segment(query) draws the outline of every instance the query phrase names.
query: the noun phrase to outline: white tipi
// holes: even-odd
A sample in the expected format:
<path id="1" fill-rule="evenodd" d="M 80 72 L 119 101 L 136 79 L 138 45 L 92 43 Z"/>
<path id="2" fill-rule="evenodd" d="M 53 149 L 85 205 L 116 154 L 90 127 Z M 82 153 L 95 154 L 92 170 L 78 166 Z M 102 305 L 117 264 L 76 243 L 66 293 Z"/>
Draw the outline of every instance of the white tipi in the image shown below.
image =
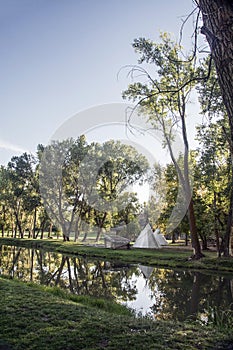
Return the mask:
<path id="1" fill-rule="evenodd" d="M 158 241 L 161 246 L 168 245 L 168 243 L 166 239 L 163 234 L 162 235 L 159 228 L 157 228 L 154 233 L 154 234 L 156 241 Z"/>
<path id="2" fill-rule="evenodd" d="M 150 224 L 148 223 L 142 231 L 136 240 L 133 246 L 135 248 L 161 248 L 161 246 L 159 242 L 157 241 L 153 231 L 152 230 Z"/>
<path id="3" fill-rule="evenodd" d="M 151 275 L 154 269 L 154 267 L 149 266 L 139 265 L 139 267 L 145 279 L 149 279 L 149 278 Z"/>

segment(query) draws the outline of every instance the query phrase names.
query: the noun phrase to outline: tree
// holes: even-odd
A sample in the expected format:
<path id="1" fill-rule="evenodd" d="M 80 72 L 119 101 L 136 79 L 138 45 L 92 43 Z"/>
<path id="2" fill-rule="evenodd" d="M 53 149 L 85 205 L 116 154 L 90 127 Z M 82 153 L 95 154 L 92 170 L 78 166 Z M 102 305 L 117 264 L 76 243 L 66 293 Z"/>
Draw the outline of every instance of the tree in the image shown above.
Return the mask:
<path id="1" fill-rule="evenodd" d="M 114 214 L 119 211 L 119 205 L 122 206 L 121 197 L 128 186 L 142 179 L 148 169 L 148 164 L 144 156 L 140 155 L 132 146 L 125 145 L 118 141 L 109 141 L 103 144 L 95 143 L 87 144 L 86 140 L 84 136 L 80 136 L 77 140 L 70 139 L 61 141 L 57 141 L 46 147 L 41 158 L 40 174 L 41 190 L 43 199 L 49 214 L 54 222 L 61 227 L 65 240 L 68 240 L 71 232 L 75 231 L 75 240 L 78 236 L 77 231 L 81 222 L 85 222 L 90 225 L 96 225 L 98 228 L 96 239 L 98 241 L 103 228 L 111 227 Z"/>
<path id="2" fill-rule="evenodd" d="M 140 54 L 138 64 L 151 64 L 156 68 L 156 72 L 153 77 L 146 68 L 139 66 L 133 67 L 132 73 L 139 72 L 145 77 L 146 81 L 130 84 L 127 90 L 123 92 L 123 97 L 137 102 L 147 119 L 154 128 L 162 131 L 164 138 L 164 142 L 168 149 L 173 163 L 175 166 L 182 188 L 185 200 L 188 204 L 188 213 L 192 244 L 194 252 L 193 258 L 199 259 L 203 256 L 202 254 L 197 232 L 191 190 L 191 186 L 189 174 L 189 146 L 186 125 L 186 113 L 187 105 L 191 91 L 193 87 L 193 78 L 195 74 L 195 65 L 190 57 L 185 61 L 180 58 L 181 54 L 181 47 L 172 40 L 167 33 L 161 35 L 162 43 L 153 43 L 152 41 L 142 38 L 134 40 L 133 47 L 136 52 Z M 181 127 L 181 133 L 184 147 L 183 160 L 182 166 L 178 163 L 174 154 L 173 143 L 175 135 Z"/>
<path id="3" fill-rule="evenodd" d="M 69 139 L 62 141 L 55 141 L 43 149 L 41 149 L 42 153 L 40 157 L 40 191 L 41 191 L 44 204 L 49 215 L 56 224 L 58 226 L 62 229 L 64 240 L 69 240 L 70 233 L 76 229 L 80 221 L 80 218 L 83 214 L 83 202 L 84 190 L 83 183 L 80 179 L 81 175 L 79 169 L 80 164 L 87 154 L 89 149 L 84 136 L 80 136 L 77 140 Z"/>
<path id="4" fill-rule="evenodd" d="M 25 153 L 20 156 L 14 156 L 8 164 L 6 171 L 7 183 L 7 190 L 5 195 L 5 199 L 7 200 L 9 210 L 12 211 L 15 221 L 14 227 L 15 229 L 15 235 L 19 232 L 21 238 L 23 238 L 25 230 L 30 224 L 31 215 L 36 215 L 35 214 L 36 207 L 40 205 L 40 200 L 38 196 L 38 189 L 35 184 L 36 184 L 34 167 L 35 165 L 35 161 L 34 157 L 26 153 Z M 33 230 L 35 229 L 36 221 L 36 217 L 34 216 L 33 225 Z"/>
<path id="5" fill-rule="evenodd" d="M 177 198 L 179 191 L 179 181 L 177 172 L 173 162 L 163 167 L 156 165 L 153 178 L 153 183 L 152 183 L 155 195 L 150 199 L 148 208 L 149 218 L 150 221 L 154 227 L 159 226 L 160 229 L 165 235 L 167 230 L 166 229 L 169 225 L 170 218 L 175 207 L 177 216 L 183 217 L 183 213 L 179 213 L 179 206 L 176 207 Z M 171 235 L 172 243 L 175 243 L 176 238 L 181 235 L 184 231 L 186 235 L 186 244 L 188 244 L 189 225 L 188 224 L 187 215 L 185 215 L 181 222 L 171 231 Z"/>
<path id="6" fill-rule="evenodd" d="M 119 230 L 121 235 L 125 237 L 127 237 L 134 240 L 137 237 L 141 230 L 138 218 L 141 210 L 141 206 L 137 197 L 137 194 L 132 192 L 130 193 L 126 192 L 121 196 L 120 201 L 120 208 L 121 208 L 116 214 L 114 218 L 114 226 L 116 226 L 116 230 L 118 231 Z"/>
<path id="7" fill-rule="evenodd" d="M 229 244 L 229 237 L 227 229 L 228 211 L 230 204 L 230 194 L 232 185 L 231 178 L 230 153 L 224 131 L 223 131 L 227 126 L 226 120 L 219 120 L 215 123 L 211 122 L 198 128 L 198 133 L 197 137 L 200 146 L 198 150 L 199 158 L 198 156 L 196 169 L 198 181 L 198 186 L 197 191 L 200 200 L 205 202 L 208 209 L 209 207 L 208 214 L 209 220 L 205 220 L 205 222 L 209 221 L 209 228 L 215 233 L 219 257 L 223 254 L 225 255 Z M 203 215 L 203 210 L 200 214 Z"/>
<path id="8" fill-rule="evenodd" d="M 202 14 L 203 25 L 201 31 L 205 35 L 210 47 L 212 57 L 214 61 L 223 100 L 227 112 L 230 129 L 230 140 L 231 158 L 233 159 L 233 78 L 232 80 L 233 72 L 233 6 L 232 1 L 226 0 L 217 0 L 213 1 L 209 0 L 195 0 Z M 231 189 L 231 197 L 228 224 L 228 231 L 232 233 L 229 238 L 228 247 L 224 255 L 230 255 L 230 245 L 231 247 L 230 239 L 233 235 L 233 189 Z M 232 173 L 232 184 L 233 182 L 233 171 Z M 233 167 L 233 160 L 232 164 Z"/>
<path id="9" fill-rule="evenodd" d="M 94 209 L 94 215 L 98 230 L 96 240 L 98 241 L 102 230 L 106 225 L 110 227 L 114 225 L 113 221 L 116 220 L 116 216 L 122 216 L 124 211 L 124 219 L 131 217 L 126 213 L 135 200 L 135 198 L 128 193 L 127 187 L 144 180 L 149 166 L 145 157 L 137 152 L 132 146 L 123 144 L 119 141 L 111 140 L 102 144 L 90 144 L 91 148 L 82 170 L 83 173 L 88 174 L 86 183 L 86 187 L 89 188 L 86 199 L 88 205 Z"/>
<path id="10" fill-rule="evenodd" d="M 9 234 L 10 227 L 12 230 L 12 219 L 11 221 L 12 211 L 11 207 L 9 204 L 10 190 L 10 186 L 8 177 L 8 173 L 7 169 L 3 166 L 1 166 L 0 169 L 0 224 L 3 238 L 6 230 Z M 12 232 L 13 234 L 13 229 Z"/>
<path id="11" fill-rule="evenodd" d="M 218 226 L 216 221 L 221 222 L 221 230 L 225 228 L 225 233 L 221 235 L 222 241 L 220 246 L 218 246 L 219 255 L 228 256 L 230 252 L 231 220 L 232 173 L 233 169 L 231 163 L 232 154 L 231 153 L 231 133 L 227 115 L 218 81 L 215 67 L 212 65 L 208 80 L 200 82 L 197 88 L 199 95 L 199 99 L 203 115 L 207 116 L 207 120 L 205 124 L 198 128 L 198 140 L 202 146 L 199 150 L 201 157 L 199 161 L 199 165 L 202 170 L 201 184 L 204 181 L 206 188 L 214 193 L 213 211 L 215 212 L 215 228 L 217 245 L 219 240 Z M 220 211 L 222 216 L 224 212 L 225 219 L 219 220 Z M 207 70 L 206 61 L 202 69 Z M 219 208 L 219 197 L 221 204 Z M 228 209 L 228 215 L 225 214 Z"/>

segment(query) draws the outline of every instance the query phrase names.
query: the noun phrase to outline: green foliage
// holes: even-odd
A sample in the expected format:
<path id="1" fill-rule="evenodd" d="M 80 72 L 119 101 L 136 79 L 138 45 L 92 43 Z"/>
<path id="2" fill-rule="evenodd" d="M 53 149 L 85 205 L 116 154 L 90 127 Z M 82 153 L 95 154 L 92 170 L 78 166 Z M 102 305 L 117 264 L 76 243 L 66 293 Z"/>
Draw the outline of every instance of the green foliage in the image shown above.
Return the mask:
<path id="1" fill-rule="evenodd" d="M 39 192 L 38 179 L 38 174 L 36 170 L 36 159 L 32 156 L 26 153 L 19 156 L 12 157 L 12 158 L 7 167 L 1 167 L 0 176 L 0 186 L 1 190 L 0 203 L 3 209 L 3 221 L 2 232 L 6 227 L 12 229 L 12 234 L 18 231 L 22 238 L 26 229 L 35 234 L 36 226 L 36 210 L 41 207 L 41 200 Z"/>
<path id="2" fill-rule="evenodd" d="M 166 234 L 169 228 L 169 223 L 172 212 L 174 215 L 174 207 L 176 207 L 176 211 L 175 213 L 178 217 L 182 217 L 183 204 L 186 200 L 182 198 L 182 190 L 179 194 L 179 189 L 181 186 L 179 183 L 177 172 L 174 164 L 168 164 L 163 167 L 156 165 L 154 171 L 153 181 L 152 184 L 155 195 L 151 199 L 149 203 L 148 213 L 151 224 L 155 227 L 158 226 L 163 233 Z M 184 233 L 189 234 L 189 227 L 186 215 L 181 222 L 177 225 L 176 229 L 171 232 L 170 236 L 177 234 Z"/>
<path id="3" fill-rule="evenodd" d="M 138 153 L 132 146 L 125 145 L 120 142 L 109 141 L 103 144 L 103 149 L 101 150 L 102 156 L 100 159 L 100 163 L 102 163 L 98 170 L 98 174 L 97 185 L 102 196 L 107 199 L 115 199 L 130 185 L 142 179 L 145 175 L 148 168 L 148 164 L 146 158 Z"/>
<path id="4" fill-rule="evenodd" d="M 202 319 L 198 320 L 203 324 L 207 324 L 212 326 L 216 328 L 221 331 L 232 331 L 233 319 L 233 309 L 232 307 L 233 305 L 229 305 L 229 309 L 227 310 L 220 310 L 216 307 L 208 306 L 206 312 L 206 320 L 203 321 Z"/>
<path id="5" fill-rule="evenodd" d="M 178 116 L 181 111 L 180 108 L 183 104 L 182 100 L 187 98 L 191 89 L 194 85 L 192 81 L 195 72 L 193 62 L 189 61 L 189 56 L 186 61 L 182 59 L 181 47 L 171 39 L 169 34 L 165 33 L 160 35 L 161 43 L 155 43 L 144 38 L 135 39 L 133 45 L 136 53 L 140 55 L 138 62 L 140 66 L 132 68 L 132 73 L 142 72 L 143 81 L 130 84 L 127 90 L 123 92 L 123 97 L 135 101 L 139 101 L 141 106 L 145 107 L 146 112 L 156 127 L 162 127 L 162 117 L 166 119 L 167 123 L 172 125 L 178 123 Z M 144 63 L 153 65 L 153 77 L 150 73 L 150 69 L 140 67 Z M 170 130 L 166 130 L 168 136 Z"/>
<path id="6" fill-rule="evenodd" d="M 226 116 L 226 110 L 223 101 L 222 95 L 219 84 L 215 66 L 212 61 L 209 77 L 208 79 L 201 79 L 196 87 L 201 108 L 202 114 L 207 115 L 210 120 L 216 117 L 221 117 Z M 199 68 L 199 75 L 203 77 L 207 76 L 209 69 L 209 64 L 210 56 L 204 59 L 202 64 Z"/>
<path id="7" fill-rule="evenodd" d="M 127 187 L 135 183 L 141 183 L 147 180 L 146 176 L 148 167 L 148 163 L 145 157 L 137 152 L 132 146 L 125 145 L 118 141 L 107 141 L 103 145 L 96 143 L 87 144 L 85 136 L 81 135 L 77 140 L 69 139 L 61 141 L 54 141 L 46 147 L 38 145 L 37 158 L 25 153 L 18 157 L 13 157 L 7 167 L 0 167 L 0 227 L 4 236 L 5 231 L 11 229 L 11 236 L 19 234 L 22 239 L 27 231 L 29 236 L 37 237 L 40 233 L 42 238 L 45 229 L 49 230 L 55 225 L 58 231 L 62 231 L 64 237 L 69 237 L 72 232 L 76 241 L 81 230 L 85 230 L 86 234 L 94 226 L 98 226 L 97 240 L 102 229 L 108 229 L 123 222 L 126 225 L 137 217 L 139 210 L 139 203 L 136 194 L 127 192 Z"/>
<path id="8" fill-rule="evenodd" d="M 206 123 L 197 128 L 198 132 L 197 137 L 200 146 L 197 150 L 197 160 L 195 180 L 196 195 L 196 201 L 203 206 L 200 210 L 200 224 L 205 231 L 205 235 L 215 237 L 220 255 L 223 249 L 225 237 L 227 234 L 227 224 L 230 205 L 230 197 L 232 185 L 232 178 L 231 155 L 229 143 L 230 132 L 228 123 L 223 105 L 218 83 L 217 82 L 214 68 L 208 83 L 202 85 L 199 89 L 200 97 L 203 113 L 208 113 L 208 119 Z"/>

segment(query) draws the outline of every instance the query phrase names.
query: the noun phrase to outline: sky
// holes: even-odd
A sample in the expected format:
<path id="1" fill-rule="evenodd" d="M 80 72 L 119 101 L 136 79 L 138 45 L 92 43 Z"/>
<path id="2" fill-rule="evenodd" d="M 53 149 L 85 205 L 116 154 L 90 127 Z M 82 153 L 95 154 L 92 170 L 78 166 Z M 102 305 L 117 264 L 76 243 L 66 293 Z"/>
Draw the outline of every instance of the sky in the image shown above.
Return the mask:
<path id="1" fill-rule="evenodd" d="M 71 117 L 94 106 L 123 102 L 121 95 L 131 81 L 127 75 L 127 71 L 120 69 L 124 66 L 137 63 L 137 57 L 132 48 L 131 44 L 135 38 L 144 37 L 157 41 L 161 30 L 173 33 L 178 37 L 182 21 L 193 9 L 192 0 L 169 0 L 165 1 L 153 0 L 44 0 L 0 0 L 1 9 L 0 16 L 0 105 L 0 164 L 6 164 L 10 157 L 26 151 L 34 153 L 39 142 L 46 145 L 54 133 Z M 186 28 L 186 35 L 184 45 L 190 45 L 189 23 Z M 191 130 L 195 127 L 191 124 Z"/>

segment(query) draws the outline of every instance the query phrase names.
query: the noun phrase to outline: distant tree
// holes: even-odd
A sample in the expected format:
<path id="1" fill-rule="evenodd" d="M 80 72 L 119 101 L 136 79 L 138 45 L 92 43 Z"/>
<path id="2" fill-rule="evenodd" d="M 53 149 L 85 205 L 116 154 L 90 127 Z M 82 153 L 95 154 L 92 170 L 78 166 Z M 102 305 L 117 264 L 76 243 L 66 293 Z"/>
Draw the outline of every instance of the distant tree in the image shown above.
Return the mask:
<path id="1" fill-rule="evenodd" d="M 11 221 L 12 213 L 12 208 L 11 204 L 9 207 L 10 192 L 9 194 L 10 188 L 10 184 L 9 182 L 7 169 L 3 166 L 1 166 L 0 169 L 0 223 L 2 234 L 3 237 L 6 231 L 8 235 L 10 230 L 14 231 L 14 227 L 12 230 L 12 219 Z"/>
<path id="2" fill-rule="evenodd" d="M 8 207 L 12 212 L 15 219 L 15 236 L 18 230 L 21 238 L 23 238 L 25 229 L 29 227 L 29 221 L 30 217 L 33 212 L 35 213 L 36 208 L 39 204 L 40 200 L 39 201 L 37 189 L 35 185 L 35 173 L 34 171 L 35 161 L 34 157 L 26 153 L 25 153 L 20 156 L 16 156 L 12 157 L 10 162 L 8 163 L 7 168 L 6 177 L 7 175 L 7 188 L 6 199 L 8 203 Z M 35 229 L 36 221 L 36 217 L 32 224 Z"/>
<path id="3" fill-rule="evenodd" d="M 111 227 L 114 213 L 118 210 L 118 206 L 124 191 L 127 187 L 137 181 L 141 180 L 148 168 L 148 164 L 144 156 L 140 155 L 132 146 L 125 145 L 120 142 L 110 141 L 103 144 L 93 143 L 88 145 L 84 136 L 80 136 L 76 141 L 72 139 L 54 142 L 45 148 L 41 159 L 40 176 L 42 196 L 49 214 L 54 222 L 61 227 L 65 240 L 68 240 L 71 232 L 75 231 L 75 239 L 78 238 L 79 225 L 84 222 L 98 227 L 96 238 L 98 242 L 101 233 L 104 228 Z"/>
<path id="4" fill-rule="evenodd" d="M 121 209 L 117 212 L 114 218 L 114 224 L 119 231 L 121 235 L 126 236 L 131 239 L 135 239 L 139 233 L 140 231 L 139 216 L 141 209 L 142 209 L 138 198 L 136 193 L 128 193 L 126 192 L 121 196 L 120 201 L 121 201 L 120 205 Z"/>
<path id="5" fill-rule="evenodd" d="M 87 202 L 90 207 L 94 207 L 94 213 L 95 219 L 98 229 L 96 240 L 98 241 L 103 228 L 107 225 L 109 227 L 113 225 L 113 221 L 119 216 L 130 219 L 130 206 L 133 207 L 135 202 L 135 198 L 127 192 L 127 187 L 144 180 L 149 166 L 145 157 L 139 153 L 131 146 L 123 144 L 119 141 L 110 140 L 102 145 L 98 144 L 93 144 L 88 156 L 88 161 L 86 161 L 83 171 L 85 170 L 85 174 L 89 174 L 92 176 L 88 179 L 91 192 L 87 198 Z"/>
<path id="6" fill-rule="evenodd" d="M 62 141 L 53 142 L 42 150 L 40 165 L 40 189 L 45 207 L 53 222 L 62 230 L 64 240 L 69 240 L 70 233 L 76 229 L 77 230 L 80 218 L 83 214 L 83 208 L 82 204 L 83 200 L 83 183 L 80 179 L 80 173 L 79 168 L 80 164 L 87 154 L 89 149 L 84 136 L 80 136 L 77 140 L 70 139 Z"/>

